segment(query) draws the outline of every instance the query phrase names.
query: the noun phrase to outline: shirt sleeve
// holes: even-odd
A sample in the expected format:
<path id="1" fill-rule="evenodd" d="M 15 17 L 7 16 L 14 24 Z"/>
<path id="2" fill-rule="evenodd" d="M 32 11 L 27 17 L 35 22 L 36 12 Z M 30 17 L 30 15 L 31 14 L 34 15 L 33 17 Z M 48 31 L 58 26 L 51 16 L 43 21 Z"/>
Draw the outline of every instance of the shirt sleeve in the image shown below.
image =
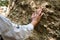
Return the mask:
<path id="1" fill-rule="evenodd" d="M 34 29 L 34 26 L 31 23 L 27 25 L 17 25 L 17 24 L 12 23 L 14 27 L 14 31 L 16 31 L 16 32 L 20 32 L 20 30 L 24 30 L 25 31 L 26 30 L 32 31 Z M 19 31 L 18 31 L 19 30 Z"/>
<path id="2" fill-rule="evenodd" d="M 25 38 L 28 38 L 31 35 L 32 31 L 33 31 L 34 27 L 31 23 L 26 25 L 17 25 L 17 24 L 13 23 L 8 18 L 5 18 L 6 17 L 0 16 L 0 34 L 2 34 L 2 33 L 6 33 L 6 36 L 11 36 L 12 35 L 13 37 L 15 37 L 16 39 L 25 39 Z M 10 33 L 11 35 L 9 35 Z M 13 31 L 13 32 L 12 32 Z M 13 35 L 14 35 L 14 36 Z"/>
<path id="3" fill-rule="evenodd" d="M 25 39 L 29 37 L 32 33 L 34 28 L 34 26 L 30 23 L 31 24 L 24 25 L 20 25 L 12 24 L 17 26 L 14 28 L 15 33 L 18 33 L 15 35 L 20 35 L 19 39 L 20 38 Z M 16 38 L 18 38 L 17 36 Z"/>
<path id="4" fill-rule="evenodd" d="M 0 15 L 0 34 L 3 33 L 4 33 L 12 29 L 12 25 L 10 21 L 8 21 L 10 20 L 4 17 L 5 16 Z"/>

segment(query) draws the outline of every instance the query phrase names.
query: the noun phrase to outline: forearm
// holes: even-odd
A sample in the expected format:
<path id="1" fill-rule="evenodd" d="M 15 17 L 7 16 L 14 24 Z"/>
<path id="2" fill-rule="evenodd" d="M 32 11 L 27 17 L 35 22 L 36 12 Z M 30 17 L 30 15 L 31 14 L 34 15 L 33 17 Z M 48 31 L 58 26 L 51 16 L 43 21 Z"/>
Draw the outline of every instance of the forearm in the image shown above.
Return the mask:
<path id="1" fill-rule="evenodd" d="M 38 22 L 34 21 L 32 21 L 31 24 L 35 27 L 36 26 Z"/>

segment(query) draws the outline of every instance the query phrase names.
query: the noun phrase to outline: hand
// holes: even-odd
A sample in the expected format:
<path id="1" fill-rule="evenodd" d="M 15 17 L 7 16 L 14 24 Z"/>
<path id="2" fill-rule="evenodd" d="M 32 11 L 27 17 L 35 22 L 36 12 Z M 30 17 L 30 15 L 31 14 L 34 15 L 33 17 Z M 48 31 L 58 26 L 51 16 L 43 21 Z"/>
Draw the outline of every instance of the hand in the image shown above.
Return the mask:
<path id="1" fill-rule="evenodd" d="M 37 11 L 32 14 L 31 19 L 32 17 L 32 22 L 31 22 L 35 27 L 36 25 L 40 20 L 43 14 L 42 12 L 42 8 L 38 8 Z"/>

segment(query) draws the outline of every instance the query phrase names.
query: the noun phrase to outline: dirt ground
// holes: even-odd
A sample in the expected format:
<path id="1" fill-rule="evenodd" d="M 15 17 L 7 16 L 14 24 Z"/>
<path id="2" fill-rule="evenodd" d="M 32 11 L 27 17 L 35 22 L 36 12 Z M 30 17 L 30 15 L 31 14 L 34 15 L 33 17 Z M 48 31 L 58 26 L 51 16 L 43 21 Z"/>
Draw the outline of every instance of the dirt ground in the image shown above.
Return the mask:
<path id="1" fill-rule="evenodd" d="M 31 16 L 34 11 L 36 11 L 37 7 L 39 6 L 43 8 L 44 8 L 43 11 L 44 14 L 40 21 L 40 22 L 37 26 L 36 28 L 35 26 L 35 29 L 30 37 L 27 39 L 25 40 L 60 40 L 60 0 L 15 0 L 14 3 L 14 5 L 11 10 L 9 15 L 7 16 L 12 22 L 23 25 L 23 24 L 27 24 L 31 22 Z M 13 1 L 12 0 L 12 2 L 13 2 Z M 18 17 L 18 15 L 19 15 L 19 16 Z"/>

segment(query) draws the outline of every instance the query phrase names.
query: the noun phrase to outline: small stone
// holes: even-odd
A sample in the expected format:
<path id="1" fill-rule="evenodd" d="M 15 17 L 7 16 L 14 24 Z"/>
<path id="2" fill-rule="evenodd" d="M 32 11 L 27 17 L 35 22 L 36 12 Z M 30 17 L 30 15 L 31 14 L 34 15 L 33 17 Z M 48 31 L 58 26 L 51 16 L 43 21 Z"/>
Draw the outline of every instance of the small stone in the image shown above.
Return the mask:
<path id="1" fill-rule="evenodd" d="M 54 13 L 55 12 L 51 9 L 47 9 L 49 8 L 46 9 L 47 11 L 48 12 Z"/>
<path id="2" fill-rule="evenodd" d="M 26 13 L 26 11 L 23 11 L 23 13 Z"/>
<path id="3" fill-rule="evenodd" d="M 47 27 L 47 25 L 44 25 L 44 27 Z"/>
<path id="4" fill-rule="evenodd" d="M 44 3 L 40 5 L 42 6 L 40 7 L 45 8 L 46 5 L 50 5 L 49 4 L 48 2 L 44 2 Z"/>
<path id="5" fill-rule="evenodd" d="M 36 6 L 35 2 L 33 1 L 32 0 L 30 4 L 32 8 L 35 8 Z"/>
<path id="6" fill-rule="evenodd" d="M 53 24 L 54 24 L 54 22 L 50 22 Z"/>

